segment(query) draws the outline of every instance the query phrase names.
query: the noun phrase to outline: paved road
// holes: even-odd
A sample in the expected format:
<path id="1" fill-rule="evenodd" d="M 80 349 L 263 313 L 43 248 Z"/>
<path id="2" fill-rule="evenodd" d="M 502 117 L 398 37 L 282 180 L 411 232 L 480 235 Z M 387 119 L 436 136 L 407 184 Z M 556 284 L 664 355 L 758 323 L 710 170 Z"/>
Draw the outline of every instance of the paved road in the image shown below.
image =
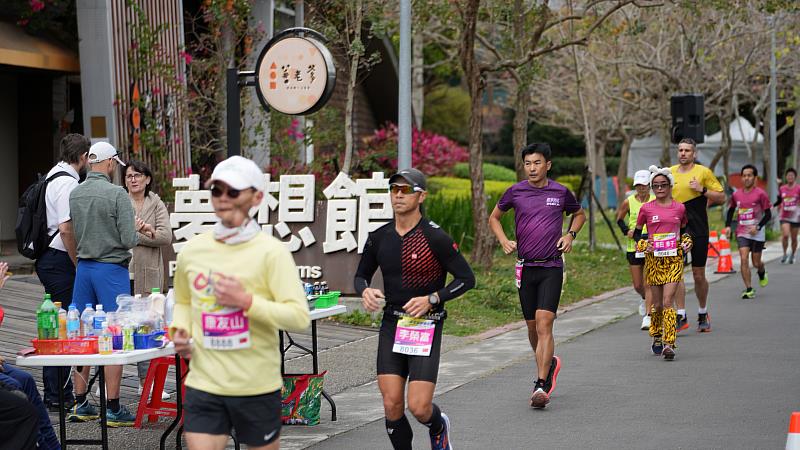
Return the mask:
<path id="1" fill-rule="evenodd" d="M 557 348 L 565 363 L 551 405 L 545 410 L 533 410 L 528 407 L 532 366 L 529 362 L 514 365 L 437 397 L 436 402 L 452 417 L 455 449 L 593 448 L 625 449 L 668 448 L 718 448 L 731 449 L 784 448 L 787 424 L 791 411 L 800 411 L 800 352 L 796 351 L 800 337 L 799 265 L 783 266 L 774 262 L 767 267 L 773 284 L 759 291 L 756 300 L 739 300 L 742 284 L 738 274 L 712 285 L 710 301 L 713 333 L 701 335 L 691 329 L 679 334 L 677 360 L 669 363 L 649 354 L 649 339 L 636 329 L 639 319 L 637 315 L 581 336 Z M 314 449 L 349 449 L 390 448 L 382 421 L 377 421 L 319 443 Z M 427 430 L 414 422 L 415 448 L 428 448 Z M 693 295 L 689 301 L 691 315 L 697 310 Z"/>

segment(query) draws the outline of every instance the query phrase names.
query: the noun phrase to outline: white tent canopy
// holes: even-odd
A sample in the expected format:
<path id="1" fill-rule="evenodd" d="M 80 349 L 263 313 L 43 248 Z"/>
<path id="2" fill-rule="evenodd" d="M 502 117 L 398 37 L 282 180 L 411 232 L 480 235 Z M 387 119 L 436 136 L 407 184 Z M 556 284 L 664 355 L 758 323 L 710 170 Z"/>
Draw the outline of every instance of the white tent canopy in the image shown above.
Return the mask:
<path id="1" fill-rule="evenodd" d="M 750 145 L 756 156 L 756 166 L 760 168 L 763 163 L 762 148 L 765 138 L 746 119 L 740 117 L 738 120 L 734 120 L 730 125 L 731 144 L 729 169 L 736 174 L 742 166 L 751 162 L 751 158 L 746 145 Z M 632 177 L 637 170 L 646 169 L 653 164 L 659 165 L 662 149 L 662 139 L 660 134 L 655 134 L 645 138 L 634 140 L 630 150 L 627 167 L 627 176 Z M 722 140 L 722 132 L 720 131 L 712 135 L 705 137 L 705 142 L 697 145 L 698 153 L 698 162 L 704 165 L 709 165 L 718 150 Z M 671 144 L 670 149 L 673 163 L 677 163 L 677 145 Z M 723 165 L 721 160 L 716 166 L 714 171 L 717 176 L 723 176 Z M 754 136 L 756 140 L 753 145 Z"/>

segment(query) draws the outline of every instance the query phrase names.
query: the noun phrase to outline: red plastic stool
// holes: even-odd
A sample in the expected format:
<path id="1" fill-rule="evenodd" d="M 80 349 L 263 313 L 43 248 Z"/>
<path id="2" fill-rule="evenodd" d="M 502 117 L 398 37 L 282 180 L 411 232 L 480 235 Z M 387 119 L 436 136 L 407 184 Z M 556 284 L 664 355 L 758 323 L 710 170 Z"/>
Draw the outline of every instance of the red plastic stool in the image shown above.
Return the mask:
<path id="1" fill-rule="evenodd" d="M 157 421 L 159 416 L 164 417 L 175 417 L 177 414 L 177 403 L 163 401 L 161 397 L 170 366 L 175 366 L 175 359 L 172 355 L 151 360 L 144 384 L 138 408 L 134 427 L 140 428 L 145 415 L 149 416 L 148 422 L 153 423 Z M 187 371 L 186 363 L 181 358 L 181 381 L 183 380 Z M 185 386 L 182 381 L 180 388 L 184 399 L 185 397 Z"/>

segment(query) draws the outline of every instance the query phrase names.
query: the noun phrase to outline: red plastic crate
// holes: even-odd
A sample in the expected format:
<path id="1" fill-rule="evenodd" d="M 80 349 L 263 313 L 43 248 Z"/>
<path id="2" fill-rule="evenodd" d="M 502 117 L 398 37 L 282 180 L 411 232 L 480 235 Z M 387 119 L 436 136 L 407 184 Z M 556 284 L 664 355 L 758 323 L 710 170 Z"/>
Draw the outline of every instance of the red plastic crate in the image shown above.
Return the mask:
<path id="1" fill-rule="evenodd" d="M 44 340 L 34 339 L 31 341 L 38 355 L 80 354 L 96 354 L 99 352 L 97 336 L 75 339 L 54 339 Z"/>

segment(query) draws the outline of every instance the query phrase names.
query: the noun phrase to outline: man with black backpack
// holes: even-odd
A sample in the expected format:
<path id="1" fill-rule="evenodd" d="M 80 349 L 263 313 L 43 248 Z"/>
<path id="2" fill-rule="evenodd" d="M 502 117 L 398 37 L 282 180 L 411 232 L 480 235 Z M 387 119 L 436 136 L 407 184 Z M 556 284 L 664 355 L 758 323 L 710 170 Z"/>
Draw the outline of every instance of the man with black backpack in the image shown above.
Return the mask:
<path id="1" fill-rule="evenodd" d="M 70 192 L 86 177 L 89 168 L 88 153 L 91 144 L 88 138 L 80 134 L 65 135 L 60 142 L 60 161 L 49 171 L 44 180 L 44 205 L 40 205 L 37 209 L 46 213 L 46 234 L 29 239 L 36 243 L 44 238 L 48 246 L 38 249 L 34 248 L 36 259 L 35 270 L 47 293 L 51 294 L 53 300 L 62 302 L 62 308 L 67 309 L 71 303 L 76 271 L 77 248 L 69 203 Z M 65 396 L 65 408 L 70 408 L 73 402 L 72 385 L 69 374 L 70 367 L 43 367 L 44 402 L 50 410 L 58 410 L 58 370 L 62 371 L 63 380 L 69 380 L 64 388 Z"/>

